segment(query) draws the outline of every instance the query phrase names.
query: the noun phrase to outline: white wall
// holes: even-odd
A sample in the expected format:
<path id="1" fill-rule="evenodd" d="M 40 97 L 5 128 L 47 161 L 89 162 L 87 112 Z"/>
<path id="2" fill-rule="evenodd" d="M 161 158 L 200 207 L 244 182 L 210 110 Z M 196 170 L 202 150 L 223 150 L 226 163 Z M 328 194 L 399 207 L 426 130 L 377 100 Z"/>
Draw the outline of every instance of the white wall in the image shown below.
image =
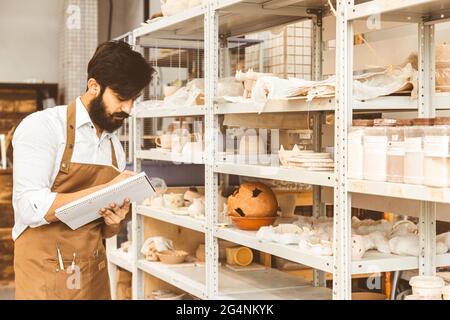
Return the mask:
<path id="1" fill-rule="evenodd" d="M 139 27 L 141 22 L 143 22 L 143 0 L 113 0 L 113 16 L 111 32 L 111 37 L 114 38 L 130 31 L 135 28 Z M 99 7 L 98 16 L 99 28 L 99 43 L 107 41 L 109 16 L 110 2 L 109 0 L 98 0 Z"/>
<path id="2" fill-rule="evenodd" d="M 19 82 L 32 78 L 49 82 L 58 82 L 59 50 L 59 28 L 60 28 L 63 10 L 63 1 L 57 0 L 0 0 L 0 82 Z"/>

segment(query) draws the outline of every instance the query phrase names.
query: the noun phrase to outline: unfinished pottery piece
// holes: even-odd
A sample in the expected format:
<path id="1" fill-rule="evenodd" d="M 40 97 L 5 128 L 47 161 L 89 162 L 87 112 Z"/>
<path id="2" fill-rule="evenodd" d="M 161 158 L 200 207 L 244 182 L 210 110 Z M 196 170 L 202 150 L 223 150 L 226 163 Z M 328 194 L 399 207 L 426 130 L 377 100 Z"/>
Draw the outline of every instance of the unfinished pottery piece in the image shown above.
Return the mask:
<path id="1" fill-rule="evenodd" d="M 180 250 L 164 250 L 166 251 L 158 252 L 156 253 L 161 262 L 167 264 L 179 264 L 185 261 L 185 260 L 188 255 L 188 253 L 184 251 Z"/>
<path id="2" fill-rule="evenodd" d="M 167 85 L 163 87 L 163 92 L 165 97 L 168 97 L 176 93 L 177 90 L 181 88 L 179 86 Z"/>
<path id="3" fill-rule="evenodd" d="M 189 4 L 188 0 L 161 0 L 161 10 L 164 16 L 166 17 L 174 15 L 184 11 L 188 9 L 189 8 Z"/>
<path id="4" fill-rule="evenodd" d="M 418 229 L 417 225 L 413 222 L 408 220 L 401 220 L 394 224 L 392 228 L 392 231 L 390 235 L 391 238 L 398 236 L 410 235 L 411 234 L 416 234 L 418 233 Z"/>
<path id="5" fill-rule="evenodd" d="M 391 253 L 391 252 L 388 239 L 383 232 L 379 231 L 375 231 L 367 235 L 363 235 L 362 237 L 364 245 L 366 251 L 368 250 L 372 250 L 374 249 L 382 253 L 388 254 Z"/>
<path id="6" fill-rule="evenodd" d="M 227 263 L 231 265 L 246 266 L 250 265 L 253 261 L 253 253 L 251 249 L 243 246 L 238 246 L 240 247 L 230 247 L 226 248 L 226 257 Z"/>
<path id="7" fill-rule="evenodd" d="M 276 217 L 278 205 L 274 192 L 264 184 L 259 182 L 249 182 L 241 184 L 239 188 L 234 191 L 232 195 L 228 199 L 228 213 L 230 216 L 243 217 Z"/>
<path id="8" fill-rule="evenodd" d="M 364 255 L 366 251 L 366 250 L 363 237 L 359 235 L 354 235 L 351 240 L 352 244 L 352 260 L 361 260 Z"/>
<path id="9" fill-rule="evenodd" d="M 163 207 L 164 205 L 163 197 L 156 196 L 158 197 L 153 197 L 150 201 L 150 206 L 158 209 Z"/>
<path id="10" fill-rule="evenodd" d="M 193 203 L 188 207 L 188 212 L 191 217 L 196 217 L 205 216 L 205 199 L 202 197 L 198 198 L 193 199 Z"/>
<path id="11" fill-rule="evenodd" d="M 418 235 L 411 234 L 407 235 L 397 236 L 389 240 L 389 245 L 392 253 L 400 255 L 419 256 L 420 251 L 419 244 L 419 239 Z"/>
<path id="12" fill-rule="evenodd" d="M 203 196 L 199 193 L 197 188 L 195 187 L 190 187 L 184 194 L 185 207 L 186 206 L 190 206 L 193 202 L 194 199 L 202 197 Z"/>
<path id="13" fill-rule="evenodd" d="M 380 220 L 376 221 L 371 219 L 361 220 L 363 221 L 360 220 L 356 217 L 352 217 L 352 227 L 354 230 L 356 234 L 362 235 L 366 235 L 376 231 L 382 232 L 387 235 L 392 231 L 392 223 L 386 220 Z"/>
<path id="14" fill-rule="evenodd" d="M 443 287 L 442 292 L 443 300 L 450 300 L 450 286 L 448 285 Z"/>
<path id="15" fill-rule="evenodd" d="M 163 197 L 164 205 L 166 208 L 173 209 L 179 208 L 184 206 L 184 194 L 180 193 L 167 193 L 169 194 L 164 194 Z"/>
<path id="16" fill-rule="evenodd" d="M 205 253 L 205 244 L 200 244 L 196 250 L 196 258 L 199 260 L 197 261 L 204 262 L 206 260 Z"/>
<path id="17" fill-rule="evenodd" d="M 304 150 L 300 150 L 298 146 L 296 145 L 295 144 L 292 150 L 285 150 L 283 145 L 280 146 L 279 155 L 279 159 L 281 164 L 285 166 L 289 165 L 288 164 L 287 159 L 298 154 L 304 152 L 311 153 L 314 151 Z"/>
<path id="18" fill-rule="evenodd" d="M 293 217 L 295 212 L 296 204 L 296 198 L 297 200 L 296 194 L 288 193 L 286 194 L 280 194 L 276 195 L 277 201 L 279 205 L 281 212 L 281 217 L 285 218 L 288 217 Z"/>
<path id="19" fill-rule="evenodd" d="M 154 300 L 183 300 L 183 298 L 186 294 L 184 293 L 178 294 L 168 290 L 156 290 L 151 292 Z"/>
<path id="20" fill-rule="evenodd" d="M 411 286 L 413 295 L 417 295 L 420 296 L 433 298 L 433 297 L 441 299 L 442 290 L 445 284 L 443 279 L 439 277 L 435 276 L 415 276 L 410 279 L 409 283 Z"/>
<path id="21" fill-rule="evenodd" d="M 450 250 L 450 232 L 446 232 L 446 233 L 441 234 L 437 236 L 437 242 L 440 242 L 446 245 L 448 250 Z"/>

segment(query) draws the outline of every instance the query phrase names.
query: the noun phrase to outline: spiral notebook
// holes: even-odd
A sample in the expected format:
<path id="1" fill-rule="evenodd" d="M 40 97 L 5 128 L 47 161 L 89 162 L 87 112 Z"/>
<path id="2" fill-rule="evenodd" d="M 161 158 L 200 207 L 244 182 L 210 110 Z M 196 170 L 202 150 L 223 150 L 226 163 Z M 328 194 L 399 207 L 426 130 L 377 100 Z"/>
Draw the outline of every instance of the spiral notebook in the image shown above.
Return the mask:
<path id="1" fill-rule="evenodd" d="M 153 195 L 155 191 L 146 174 L 142 172 L 127 179 L 83 197 L 59 208 L 55 212 L 58 219 L 67 225 L 73 230 L 75 230 L 101 217 L 98 213 L 99 209 L 109 207 L 110 203 L 122 204 L 125 198 L 129 199 L 133 202 L 141 203 L 144 199 Z"/>

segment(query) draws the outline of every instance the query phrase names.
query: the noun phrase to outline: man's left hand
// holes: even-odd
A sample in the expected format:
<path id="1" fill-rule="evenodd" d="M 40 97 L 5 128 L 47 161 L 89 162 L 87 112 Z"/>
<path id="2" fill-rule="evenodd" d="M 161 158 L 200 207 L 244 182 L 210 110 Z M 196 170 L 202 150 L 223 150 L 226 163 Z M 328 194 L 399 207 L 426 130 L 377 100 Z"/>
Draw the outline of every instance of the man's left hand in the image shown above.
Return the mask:
<path id="1" fill-rule="evenodd" d="M 125 199 L 122 205 L 123 206 L 118 206 L 117 204 L 113 203 L 110 204 L 109 208 L 102 208 L 99 212 L 99 214 L 103 217 L 105 222 L 108 226 L 121 224 L 119 223 L 123 220 L 124 220 L 130 209 L 130 201 L 129 199 Z"/>

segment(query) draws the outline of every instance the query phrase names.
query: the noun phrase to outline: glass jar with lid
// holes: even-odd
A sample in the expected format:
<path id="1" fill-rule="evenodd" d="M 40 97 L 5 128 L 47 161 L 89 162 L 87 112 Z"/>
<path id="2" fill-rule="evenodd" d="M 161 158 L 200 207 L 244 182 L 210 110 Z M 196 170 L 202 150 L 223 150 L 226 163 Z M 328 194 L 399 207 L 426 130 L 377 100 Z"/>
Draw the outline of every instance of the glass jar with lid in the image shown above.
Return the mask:
<path id="1" fill-rule="evenodd" d="M 408 119 L 401 119 L 396 121 L 396 126 L 387 128 L 388 141 L 387 158 L 387 174 L 386 172 L 388 182 L 403 183 L 404 175 L 404 163 L 405 151 L 404 136 L 405 128 L 412 125 L 412 120 Z"/>
<path id="2" fill-rule="evenodd" d="M 387 131 L 387 127 L 377 126 L 366 128 L 363 139 L 364 143 L 364 154 L 363 175 L 364 179 L 368 180 L 381 181 L 386 181 L 387 146 L 388 142 Z"/>
<path id="3" fill-rule="evenodd" d="M 440 117 L 435 119 L 434 126 L 429 126 L 424 129 L 424 184 L 428 186 L 437 187 L 447 187 L 449 183 L 449 169 L 448 165 L 449 159 L 449 143 L 450 121 L 450 117 Z"/>
<path id="4" fill-rule="evenodd" d="M 348 140 L 348 170 L 349 178 L 354 179 L 363 179 L 364 150 L 363 145 L 363 139 L 366 128 L 373 126 L 373 120 L 359 119 L 355 119 L 352 124 L 354 125 L 349 129 Z"/>
<path id="5" fill-rule="evenodd" d="M 412 126 L 404 128 L 404 145 L 405 149 L 404 166 L 404 183 L 413 184 L 423 184 L 424 155 L 423 146 L 424 129 L 432 125 L 433 125 L 434 119 L 426 118 L 412 119 Z"/>

